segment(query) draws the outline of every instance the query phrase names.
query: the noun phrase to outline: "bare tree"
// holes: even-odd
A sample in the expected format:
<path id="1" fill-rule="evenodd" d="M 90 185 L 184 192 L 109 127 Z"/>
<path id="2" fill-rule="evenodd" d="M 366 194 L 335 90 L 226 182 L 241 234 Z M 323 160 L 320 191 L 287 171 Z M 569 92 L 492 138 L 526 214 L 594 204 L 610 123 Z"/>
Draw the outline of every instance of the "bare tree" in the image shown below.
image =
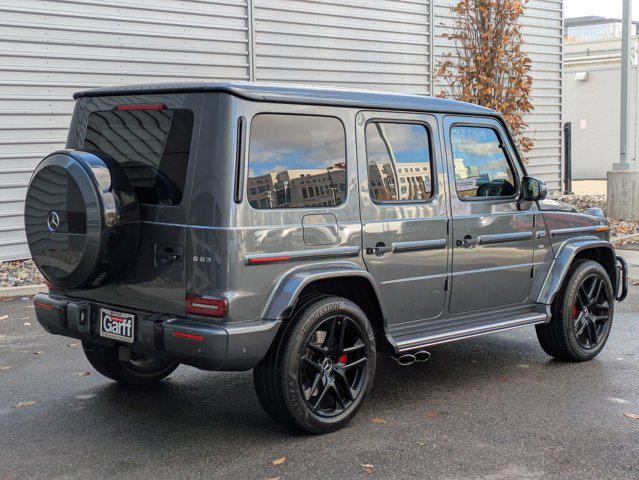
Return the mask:
<path id="1" fill-rule="evenodd" d="M 447 85 L 442 89 L 441 96 L 478 104 L 500 111 L 510 127 L 521 152 L 529 152 L 533 146 L 533 140 L 526 135 L 527 124 L 524 119 L 525 115 L 533 110 L 531 99 L 532 76 L 530 76 L 531 60 L 522 49 L 524 42 L 522 37 L 520 19 L 524 12 L 524 8 L 528 0 L 461 0 L 450 8 L 455 17 L 452 33 L 444 35 L 453 43 L 452 51 L 447 53 L 439 64 L 437 75 L 443 77 Z"/>

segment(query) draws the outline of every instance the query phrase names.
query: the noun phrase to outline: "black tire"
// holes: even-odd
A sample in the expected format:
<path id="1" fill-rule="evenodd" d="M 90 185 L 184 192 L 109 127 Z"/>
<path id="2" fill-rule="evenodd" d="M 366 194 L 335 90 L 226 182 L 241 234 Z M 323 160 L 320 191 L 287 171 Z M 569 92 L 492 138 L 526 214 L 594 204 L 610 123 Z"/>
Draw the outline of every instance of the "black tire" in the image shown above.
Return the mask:
<path id="1" fill-rule="evenodd" d="M 261 405 L 274 420 L 292 430 L 316 434 L 332 432 L 345 426 L 354 416 L 369 392 L 375 372 L 376 350 L 373 329 L 364 312 L 354 303 L 344 298 L 332 296 L 310 300 L 291 317 L 281 329 L 267 354 L 260 364 L 254 368 L 254 384 Z"/>
<path id="2" fill-rule="evenodd" d="M 155 358 L 144 359 L 139 361 L 134 360 L 130 361 L 119 360 L 117 348 L 107 348 L 89 344 L 83 343 L 84 352 L 91 365 L 100 373 L 106 377 L 124 384 L 131 385 L 150 385 L 161 381 L 173 372 L 180 365 L 177 363 Z"/>
<path id="3" fill-rule="evenodd" d="M 551 356 L 561 360 L 578 362 L 591 360 L 601 352 L 607 342 L 612 326 L 614 310 L 614 293 L 612 283 L 606 270 L 601 264 L 591 260 L 583 260 L 575 263 L 571 268 L 552 306 L 553 319 L 547 324 L 536 326 L 537 337 L 544 351 Z"/>

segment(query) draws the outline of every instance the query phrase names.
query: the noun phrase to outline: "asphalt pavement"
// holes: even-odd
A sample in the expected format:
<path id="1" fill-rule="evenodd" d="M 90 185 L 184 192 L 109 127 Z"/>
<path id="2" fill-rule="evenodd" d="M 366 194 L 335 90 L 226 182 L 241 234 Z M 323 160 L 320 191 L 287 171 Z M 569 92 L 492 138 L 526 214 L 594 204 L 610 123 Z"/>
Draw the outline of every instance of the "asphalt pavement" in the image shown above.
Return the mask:
<path id="1" fill-rule="evenodd" d="M 538 345 L 533 328 L 525 328 L 433 348 L 431 362 L 402 368 L 387 358 L 380 359 L 372 393 L 354 421 L 344 430 L 325 436 L 294 435 L 281 428 L 264 413 L 253 390 L 251 373 L 210 373 L 183 366 L 161 385 L 145 389 L 130 389 L 111 382 L 93 371 L 75 340 L 46 334 L 35 320 L 31 299 L 0 300 L 0 479 L 182 479 L 426 479 L 639 479 L 639 420 L 631 417 L 639 414 L 639 286 L 632 286 L 629 298 L 617 307 L 613 332 L 605 349 L 597 359 L 583 364 L 562 363 L 548 358 Z"/>

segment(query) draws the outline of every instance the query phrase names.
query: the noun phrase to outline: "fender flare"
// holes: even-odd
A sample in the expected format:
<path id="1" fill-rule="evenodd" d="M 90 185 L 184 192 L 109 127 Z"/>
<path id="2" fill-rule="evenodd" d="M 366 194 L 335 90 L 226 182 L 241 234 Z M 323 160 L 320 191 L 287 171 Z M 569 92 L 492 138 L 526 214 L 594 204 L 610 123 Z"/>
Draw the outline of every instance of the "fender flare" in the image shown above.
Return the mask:
<path id="1" fill-rule="evenodd" d="M 535 301 L 541 304 L 550 305 L 559 291 L 577 254 L 585 250 L 600 249 L 604 249 L 609 250 L 614 266 L 616 257 L 614 248 L 610 242 L 603 240 L 598 237 L 589 236 L 587 237 L 575 237 L 567 240 L 561 245 L 553 262 L 549 270 L 539 293 Z M 615 289 L 616 278 L 613 275 L 611 280 Z"/>
<path id="2" fill-rule="evenodd" d="M 290 270 L 283 274 L 274 289 L 263 310 L 261 318 L 272 320 L 284 320 L 288 312 L 293 308 L 303 289 L 314 281 L 334 278 L 357 277 L 367 279 L 374 291 L 381 309 L 385 324 L 385 316 L 378 287 L 372 276 L 367 270 L 352 262 L 335 262 L 303 266 Z"/>

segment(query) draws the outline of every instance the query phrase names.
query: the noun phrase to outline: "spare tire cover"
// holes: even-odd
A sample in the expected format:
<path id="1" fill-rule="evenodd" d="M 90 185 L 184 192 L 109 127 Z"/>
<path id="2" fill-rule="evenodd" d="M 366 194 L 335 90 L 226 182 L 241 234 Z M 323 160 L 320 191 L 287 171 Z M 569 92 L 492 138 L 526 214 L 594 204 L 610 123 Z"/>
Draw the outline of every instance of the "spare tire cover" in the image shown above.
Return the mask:
<path id="1" fill-rule="evenodd" d="M 64 150 L 51 154 L 38 165 L 31 179 L 27 192 L 25 206 L 25 226 L 27 239 L 33 260 L 47 280 L 59 288 L 94 288 L 121 277 L 125 274 L 135 255 L 139 236 L 139 210 L 132 183 L 123 168 L 109 156 L 103 154 Z"/>

